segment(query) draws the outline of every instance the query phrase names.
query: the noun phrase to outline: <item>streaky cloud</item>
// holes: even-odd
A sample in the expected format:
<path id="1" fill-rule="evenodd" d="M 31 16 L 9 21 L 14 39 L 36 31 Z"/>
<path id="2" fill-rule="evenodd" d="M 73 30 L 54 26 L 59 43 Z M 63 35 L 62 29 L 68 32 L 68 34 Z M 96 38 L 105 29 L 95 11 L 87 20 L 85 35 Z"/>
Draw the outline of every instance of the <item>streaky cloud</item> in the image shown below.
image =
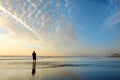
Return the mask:
<path id="1" fill-rule="evenodd" d="M 29 42 L 30 41 L 37 43 L 37 44 L 45 47 L 50 46 L 55 48 L 58 47 L 62 47 L 71 45 L 76 40 L 76 36 L 74 31 L 74 27 L 75 27 L 70 18 L 71 14 L 70 13 L 70 5 L 68 1 L 66 0 L 61 0 L 63 1 L 57 0 L 56 1 L 52 0 L 47 1 L 45 0 L 38 0 L 34 1 L 30 0 L 19 0 L 21 1 L 15 0 L 6 0 L 8 1 L 1 0 L 0 3 L 0 9 L 4 15 L 5 16 L 0 16 L 1 17 L 1 21 L 0 25 L 3 27 L 4 27 L 14 33 L 14 35 L 17 39 L 22 38 L 27 41 Z M 2 23 L 3 21 L 2 22 L 3 17 L 6 17 L 4 21 L 4 22 L 5 24 Z M 67 20 L 66 16 L 66 14 L 68 18 L 69 17 Z M 25 37 L 27 38 L 24 38 Z"/>
<path id="2" fill-rule="evenodd" d="M 110 16 L 107 20 L 105 24 L 107 25 L 105 26 L 112 27 L 119 27 L 115 25 L 120 24 L 120 4 L 119 6 L 120 2 L 119 0 L 109 0 L 110 6 Z"/>

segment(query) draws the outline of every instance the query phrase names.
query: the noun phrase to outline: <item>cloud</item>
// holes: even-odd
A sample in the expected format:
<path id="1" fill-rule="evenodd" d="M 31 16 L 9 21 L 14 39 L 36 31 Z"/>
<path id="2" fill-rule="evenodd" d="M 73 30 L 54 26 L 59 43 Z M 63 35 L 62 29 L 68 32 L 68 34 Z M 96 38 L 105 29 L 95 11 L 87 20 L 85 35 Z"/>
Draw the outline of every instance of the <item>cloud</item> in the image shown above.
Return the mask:
<path id="1" fill-rule="evenodd" d="M 109 0 L 110 4 L 109 7 L 110 5 L 110 11 L 109 9 L 110 13 L 110 16 L 107 20 L 105 24 L 107 25 L 105 26 L 112 27 L 119 27 L 115 25 L 120 24 L 120 7 L 119 3 L 120 5 L 120 0 Z"/>
<path id="2" fill-rule="evenodd" d="M 68 46 L 75 42 L 76 38 L 76 35 L 74 31 L 74 24 L 70 18 L 68 19 L 67 20 L 66 16 L 69 17 L 71 16 L 70 11 L 70 6 L 67 0 L 55 0 L 57 1 L 51 0 L 34 0 L 36 1 L 30 0 L 10 0 L 4 1 L 6 0 L 1 0 L 0 3 L 0 10 L 1 10 L 0 14 L 4 14 L 2 15 L 0 15 L 0 26 L 4 27 L 5 28 L 11 32 L 13 37 L 20 40 L 21 39 L 26 41 L 30 43 L 31 45 L 31 42 L 38 45 L 46 47 L 52 47 L 54 48 Z"/>
<path id="3" fill-rule="evenodd" d="M 18 38 L 17 39 L 19 38 L 20 39 L 27 39 L 27 40 L 31 39 L 35 39 L 36 35 L 37 34 L 35 34 L 28 29 L 23 26 L 23 25 L 18 22 L 13 18 L 10 16 L 3 13 L 2 17 L 1 15 L 0 18 L 0 24 L 3 28 L 8 30 L 10 32 L 9 35 L 12 35 L 10 36 L 14 39 Z"/>

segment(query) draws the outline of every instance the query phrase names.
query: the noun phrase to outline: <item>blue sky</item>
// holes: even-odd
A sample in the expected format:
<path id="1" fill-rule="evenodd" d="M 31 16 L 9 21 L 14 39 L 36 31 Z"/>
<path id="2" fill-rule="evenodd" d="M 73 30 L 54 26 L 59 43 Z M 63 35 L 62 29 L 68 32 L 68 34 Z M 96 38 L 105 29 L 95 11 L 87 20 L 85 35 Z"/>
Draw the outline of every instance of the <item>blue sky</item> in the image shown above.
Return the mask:
<path id="1" fill-rule="evenodd" d="M 85 41 L 87 43 L 91 45 L 95 45 L 97 48 L 97 46 L 102 47 L 106 47 L 104 46 L 108 47 L 111 46 L 112 43 L 114 43 L 115 36 L 118 35 L 117 37 L 119 37 L 119 28 L 120 30 L 119 26 L 120 26 L 117 22 L 116 24 L 117 24 L 119 25 L 117 26 L 115 25 L 109 26 L 109 24 L 108 22 L 106 26 L 106 21 L 110 19 L 110 18 L 112 18 L 110 17 L 115 15 L 115 11 L 114 13 L 112 13 L 113 7 L 115 4 L 110 4 L 110 1 L 108 0 L 81 0 L 79 1 L 75 0 L 74 3 L 74 9 L 73 13 L 74 15 L 73 19 L 76 24 L 79 25 L 77 26 L 82 28 L 82 29 L 80 32 L 79 30 L 77 34 L 81 34 L 81 35 Z M 117 30 L 112 29 L 112 27 L 116 27 Z M 117 10 L 116 13 L 118 12 Z M 118 16 L 120 16 L 119 14 Z M 119 40 L 118 41 L 119 43 Z"/>
<path id="2" fill-rule="evenodd" d="M 109 55 L 112 53 L 116 52 L 120 52 L 120 21 L 120 7 L 119 5 L 120 1 L 118 0 L 19 0 L 21 1 L 14 0 L 10 0 L 6 1 L 2 0 L 0 2 L 0 35 L 1 43 L 6 42 L 10 43 L 12 48 L 12 44 L 14 44 L 19 48 L 20 46 L 21 50 L 28 49 L 32 50 L 36 50 L 44 52 L 45 51 L 48 51 L 48 53 L 46 52 L 46 55 L 52 55 L 52 53 L 59 55 Z M 8 50 L 13 52 L 13 49 Z M 2 47 L 1 50 L 3 51 Z"/>

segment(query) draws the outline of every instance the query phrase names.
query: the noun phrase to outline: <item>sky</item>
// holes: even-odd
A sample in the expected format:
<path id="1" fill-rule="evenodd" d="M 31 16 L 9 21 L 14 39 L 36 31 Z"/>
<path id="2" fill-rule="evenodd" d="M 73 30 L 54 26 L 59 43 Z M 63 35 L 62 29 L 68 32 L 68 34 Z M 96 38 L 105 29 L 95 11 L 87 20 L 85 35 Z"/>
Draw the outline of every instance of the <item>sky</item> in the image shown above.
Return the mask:
<path id="1" fill-rule="evenodd" d="M 0 55 L 23 55 L 27 56 L 31 55 L 32 51 L 36 51 L 37 55 L 42 56 L 102 56 L 111 55 L 112 53 L 116 53 L 120 52 L 120 5 L 120 0 L 0 0 Z"/>

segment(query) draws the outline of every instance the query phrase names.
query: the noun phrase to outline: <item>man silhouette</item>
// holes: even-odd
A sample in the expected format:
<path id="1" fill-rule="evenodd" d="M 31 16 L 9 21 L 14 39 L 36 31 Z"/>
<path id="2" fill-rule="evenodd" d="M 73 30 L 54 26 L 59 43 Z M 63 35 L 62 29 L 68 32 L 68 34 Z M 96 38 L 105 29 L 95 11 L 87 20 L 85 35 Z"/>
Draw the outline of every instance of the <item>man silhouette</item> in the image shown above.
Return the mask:
<path id="1" fill-rule="evenodd" d="M 32 54 L 33 60 L 34 61 L 36 61 L 36 54 L 34 50 Z"/>

